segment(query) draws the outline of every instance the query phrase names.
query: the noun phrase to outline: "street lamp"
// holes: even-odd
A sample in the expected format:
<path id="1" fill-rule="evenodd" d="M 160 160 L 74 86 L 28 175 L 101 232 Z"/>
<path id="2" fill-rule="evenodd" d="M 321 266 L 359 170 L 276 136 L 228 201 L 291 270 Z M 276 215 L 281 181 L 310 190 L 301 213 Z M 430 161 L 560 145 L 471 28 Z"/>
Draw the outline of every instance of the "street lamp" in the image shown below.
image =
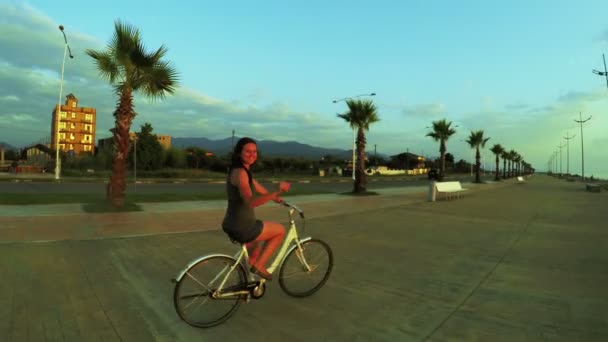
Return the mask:
<path id="1" fill-rule="evenodd" d="M 606 66 L 605 58 L 604 54 L 602 54 L 604 65 L 604 67 L 605 71 L 603 72 L 593 69 L 593 73 L 600 76 L 605 76 L 607 85 L 608 88 L 608 70 Z"/>
<path id="2" fill-rule="evenodd" d="M 352 171 L 352 178 L 354 182 L 356 179 L 355 172 L 356 166 L 355 161 L 356 163 L 356 140 L 355 129 L 353 126 L 353 144 Z M 334 103 L 338 103 L 339 102 L 364 96 L 374 96 L 377 94 L 375 93 L 370 93 L 368 94 L 362 94 L 350 97 L 343 98 L 331 101 Z"/>
<path id="3" fill-rule="evenodd" d="M 337 103 L 341 101 L 346 101 L 346 100 L 360 97 L 365 96 L 374 96 L 377 94 L 375 93 L 371 93 L 367 94 L 362 94 L 350 97 L 343 98 L 331 101 L 334 103 Z"/>
<path id="4" fill-rule="evenodd" d="M 56 114 L 56 156 L 55 175 L 55 179 L 59 180 L 60 176 L 60 172 L 61 164 L 59 156 L 59 126 L 61 111 L 62 90 L 63 84 L 64 75 L 64 71 L 66 56 L 69 50 L 69 55 L 72 60 L 74 57 L 72 54 L 68 44 L 63 25 L 59 25 L 59 28 L 63 35 L 65 44 L 64 51 L 64 55 L 62 64 L 61 75 L 59 98 Z"/>
<path id="5" fill-rule="evenodd" d="M 567 146 L 565 145 L 561 145 L 561 144 L 558 146 L 559 150 L 559 165 L 560 177 L 563 176 L 562 161 L 562 148 Z"/>
<path id="6" fill-rule="evenodd" d="M 579 120 L 577 120 L 575 119 L 574 121 L 580 124 L 581 136 L 581 146 L 582 166 L 582 178 L 583 182 L 585 180 L 584 173 L 584 155 L 583 136 L 583 123 L 584 123 L 591 119 L 592 115 L 587 118 L 588 119 L 582 120 L 582 114 L 583 113 L 579 112 Z"/>
<path id="7" fill-rule="evenodd" d="M 558 160 L 558 156 L 559 152 L 556 148 L 556 150 L 554 150 L 554 154 L 555 158 L 554 156 L 555 170 L 555 174 L 557 174 L 559 169 L 558 164 L 559 166 Z"/>
<path id="8" fill-rule="evenodd" d="M 570 137 L 569 138 L 568 133 L 567 136 L 563 138 L 566 139 L 567 151 L 567 172 L 568 176 L 570 174 L 569 171 L 569 140 L 575 137 L 575 135 L 574 135 Z"/>

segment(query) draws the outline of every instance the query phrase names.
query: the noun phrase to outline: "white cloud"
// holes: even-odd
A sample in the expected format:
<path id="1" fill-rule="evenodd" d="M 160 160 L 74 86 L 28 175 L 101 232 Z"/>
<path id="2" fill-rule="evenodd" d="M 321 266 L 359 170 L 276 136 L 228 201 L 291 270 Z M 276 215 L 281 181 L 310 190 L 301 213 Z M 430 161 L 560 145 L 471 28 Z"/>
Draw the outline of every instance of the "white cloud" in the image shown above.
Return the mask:
<path id="1" fill-rule="evenodd" d="M 408 149 L 415 152 L 433 156 L 438 154 L 438 145 L 425 135 L 426 128 L 432 120 L 447 118 L 460 126 L 457 135 L 448 142 L 448 149 L 460 158 L 467 158 L 471 151 L 459 140 L 465 138 L 470 130 L 483 129 L 491 139 L 490 144 L 499 143 L 519 151 L 527 158 L 538 164 L 544 163 L 551 152 L 549 146 L 557 145 L 566 131 L 576 127 L 573 121 L 579 111 L 595 115 L 584 136 L 589 139 L 590 156 L 601 153 L 603 140 L 608 124 L 601 114 L 608 112 L 605 84 L 600 84 L 597 91 L 572 91 L 544 104 L 515 103 L 500 107 L 491 96 L 473 105 L 480 108 L 462 113 L 454 113 L 452 102 L 416 103 L 403 97 L 393 102 L 401 101 L 399 105 L 382 105 L 381 121 L 372 126 L 368 134 L 368 148 L 377 143 L 379 153 L 387 154 Z M 164 101 L 154 103 L 139 96 L 135 96 L 135 109 L 138 114 L 131 129 L 136 130 L 145 122 L 152 123 L 156 133 L 182 137 L 226 138 L 234 128 L 239 136 L 249 135 L 258 139 L 295 140 L 317 146 L 350 148 L 352 133 L 347 124 L 332 114 L 300 110 L 285 102 L 273 102 L 271 91 L 259 86 L 244 100 L 224 99 L 214 97 L 184 85 Z M 61 66 L 63 54 L 63 37 L 52 19 L 28 5 L 0 3 L 0 60 L 0 135 L 3 141 L 20 146 L 50 135 L 50 121 L 52 110 L 58 99 Z M 66 59 L 63 96 L 73 93 L 80 99 L 80 105 L 97 109 L 98 137 L 109 136 L 108 129 L 113 126 L 113 115 L 117 99 L 110 86 L 99 78 L 91 59 L 83 51 L 88 48 L 99 49 L 106 45 L 108 36 L 99 39 L 66 27 L 75 59 Z M 463 87 L 471 91 L 478 87 L 475 80 L 466 80 Z M 608 43 L 608 30 L 603 39 Z M 387 113 L 397 114 L 392 118 Z"/>
<path id="2" fill-rule="evenodd" d="M 28 121 L 32 122 L 37 121 L 32 115 L 26 114 L 14 114 L 12 115 L 11 116 L 11 120 L 17 121 L 20 122 L 24 122 Z"/>
<path id="3" fill-rule="evenodd" d="M 61 64 L 63 55 L 63 40 L 57 23 L 39 11 L 25 4 L 0 4 L 0 29 L 4 34 L 0 35 L 0 89 L 11 89 L 11 94 L 1 98 L 0 115 L 8 120 L 4 122 L 14 129 L 0 132 L 16 144 L 26 144 L 33 139 L 37 140 L 41 134 L 48 135 L 52 108 L 57 102 L 59 94 Z M 159 102 L 152 102 L 140 96 L 135 96 L 135 109 L 138 114 L 134 120 L 132 129 L 137 129 L 145 122 L 150 122 L 158 133 L 180 136 L 204 136 L 210 138 L 224 138 L 234 129 L 255 133 L 259 138 L 272 139 L 277 132 L 290 132 L 294 139 L 314 143 L 316 135 L 326 133 L 340 124 L 339 120 L 325 120 L 325 115 L 297 112 L 286 103 L 276 102 L 265 105 L 255 105 L 269 95 L 269 91 L 259 88 L 255 89 L 246 103 L 215 98 L 197 90 L 182 86 L 177 89 L 175 94 Z M 107 136 L 114 120 L 112 114 L 115 110 L 116 98 L 110 86 L 99 78 L 91 59 L 83 51 L 88 48 L 98 49 L 104 46 L 105 42 L 65 27 L 75 59 L 66 59 L 62 98 L 71 92 L 79 98 L 81 106 L 97 108 L 98 137 Z M 26 127 L 20 125 L 17 113 L 28 113 L 33 121 Z M 273 125 L 273 131 L 263 130 L 262 125 Z M 48 33 L 56 31 L 56 37 Z M 19 134 L 26 131 L 30 134 Z"/>
<path id="4" fill-rule="evenodd" d="M 0 101 L 12 102 L 16 102 L 20 101 L 20 98 L 18 96 L 12 95 L 5 95 L 7 96 L 0 97 Z"/>
<path id="5" fill-rule="evenodd" d="M 402 114 L 409 117 L 419 117 L 423 118 L 427 117 L 432 118 L 440 116 L 446 114 L 447 110 L 446 106 L 441 103 L 432 103 L 430 104 L 423 104 L 405 107 L 401 111 Z"/>

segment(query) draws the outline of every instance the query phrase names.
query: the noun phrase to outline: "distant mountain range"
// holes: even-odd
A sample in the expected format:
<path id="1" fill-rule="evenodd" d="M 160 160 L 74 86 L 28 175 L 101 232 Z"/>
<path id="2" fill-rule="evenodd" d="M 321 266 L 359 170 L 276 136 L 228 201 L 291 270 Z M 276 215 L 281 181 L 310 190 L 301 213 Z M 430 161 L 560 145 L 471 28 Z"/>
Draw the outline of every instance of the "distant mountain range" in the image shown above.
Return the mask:
<path id="1" fill-rule="evenodd" d="M 6 150 L 16 150 L 16 148 L 15 147 L 10 145 L 10 144 L 0 141 L 0 147 L 4 148 Z"/>
<path id="2" fill-rule="evenodd" d="M 269 140 L 261 140 L 257 142 L 260 155 L 270 157 L 299 157 L 311 159 L 319 159 L 326 155 L 330 155 L 342 159 L 352 159 L 352 150 L 348 150 L 318 147 L 300 143 L 294 141 L 280 142 Z M 232 148 L 232 138 L 213 140 L 204 138 L 172 137 L 172 145 L 176 147 L 183 148 L 194 146 L 210 151 L 216 154 L 226 154 L 230 152 Z M 239 137 L 234 137 L 234 145 L 238 141 Z"/>

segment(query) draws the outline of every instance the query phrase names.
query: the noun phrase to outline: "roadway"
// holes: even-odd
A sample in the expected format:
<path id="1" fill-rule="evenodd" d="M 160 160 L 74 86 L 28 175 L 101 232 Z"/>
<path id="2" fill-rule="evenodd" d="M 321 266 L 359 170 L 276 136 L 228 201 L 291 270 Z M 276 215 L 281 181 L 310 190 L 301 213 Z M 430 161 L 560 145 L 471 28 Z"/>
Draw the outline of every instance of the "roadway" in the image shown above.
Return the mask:
<path id="1" fill-rule="evenodd" d="M 517 184 L 512 180 L 489 184 L 476 184 L 459 200 L 428 202 L 423 194 L 394 194 L 361 197 L 341 196 L 330 201 L 308 202 L 304 207 L 307 213 L 306 234 L 329 242 L 334 254 L 334 268 L 326 286 L 309 298 L 297 299 L 286 296 L 275 281 L 270 282 L 265 297 L 243 305 L 228 322 L 210 329 L 191 328 L 179 319 L 173 307 L 173 284 L 169 281 L 192 259 L 208 253 L 234 254 L 238 247 L 230 243 L 218 226 L 225 209 L 221 208 L 161 213 L 150 212 L 22 217 L 0 217 L 0 268 L 3 280 L 0 285 L 0 341 L 337 341 L 608 341 L 608 263 L 606 226 L 608 194 L 586 192 L 583 184 L 539 175 Z M 278 206 L 260 207 L 260 217 L 285 220 L 285 210 Z M 70 230 L 73 234 L 57 239 L 57 234 Z M 184 232 L 188 225 L 199 229 Z"/>
<path id="2" fill-rule="evenodd" d="M 99 181 L 85 182 L 81 181 L 75 182 L 65 178 L 60 184 L 51 180 L 47 182 L 35 181 L 27 181 L 26 177 L 17 182 L 13 181 L 0 182 L 0 193 L 12 193 L 29 194 L 52 193 L 87 194 L 105 192 L 106 183 Z M 191 182 L 183 181 L 151 183 L 150 181 L 143 180 L 141 184 L 128 184 L 127 192 L 136 192 L 145 194 L 180 193 L 184 194 L 193 193 L 213 193 L 225 191 L 225 183 L 221 180 L 211 180 L 207 182 Z M 323 192 L 346 192 L 352 190 L 352 180 L 348 178 L 311 178 L 307 180 L 293 180 L 292 189 L 300 188 L 308 193 L 316 191 Z M 411 187 L 428 185 L 427 177 L 368 177 L 368 190 L 399 187 Z M 459 174 L 448 176 L 447 180 L 457 180 L 463 183 L 469 183 L 475 178 L 468 175 Z M 274 186 L 270 180 L 262 179 L 260 183 L 269 188 Z M 493 180 L 493 175 L 482 176 L 482 180 Z"/>

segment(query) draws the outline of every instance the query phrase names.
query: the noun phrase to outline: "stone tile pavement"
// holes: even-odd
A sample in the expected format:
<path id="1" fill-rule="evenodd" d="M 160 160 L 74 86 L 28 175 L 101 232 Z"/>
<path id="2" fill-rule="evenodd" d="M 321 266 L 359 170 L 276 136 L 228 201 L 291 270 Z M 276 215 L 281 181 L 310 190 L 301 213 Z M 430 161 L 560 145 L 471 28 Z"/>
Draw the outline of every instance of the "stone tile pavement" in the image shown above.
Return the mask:
<path id="1" fill-rule="evenodd" d="M 303 201 L 301 205 L 308 214 L 306 232 L 331 244 L 335 257 L 335 268 L 327 284 L 316 295 L 303 299 L 288 298 L 273 281 L 263 299 L 243 305 L 227 323 L 211 329 L 195 329 L 180 321 L 172 307 L 172 277 L 194 257 L 214 252 L 234 254 L 235 248 L 217 228 L 223 209 L 112 214 L 73 214 L 62 216 L 0 216 L 0 317 L 0 341 L 227 341 L 242 339 L 257 341 L 531 341 L 555 340 L 572 341 L 608 341 L 608 268 L 607 193 L 588 194 L 580 184 L 537 175 L 524 184 L 504 183 L 478 186 L 458 200 L 426 202 L 426 192 L 384 194 L 380 196 Z M 262 218 L 285 218 L 285 211 L 275 206 L 266 206 L 257 211 Z M 69 229 L 59 229 L 61 222 Z"/>

